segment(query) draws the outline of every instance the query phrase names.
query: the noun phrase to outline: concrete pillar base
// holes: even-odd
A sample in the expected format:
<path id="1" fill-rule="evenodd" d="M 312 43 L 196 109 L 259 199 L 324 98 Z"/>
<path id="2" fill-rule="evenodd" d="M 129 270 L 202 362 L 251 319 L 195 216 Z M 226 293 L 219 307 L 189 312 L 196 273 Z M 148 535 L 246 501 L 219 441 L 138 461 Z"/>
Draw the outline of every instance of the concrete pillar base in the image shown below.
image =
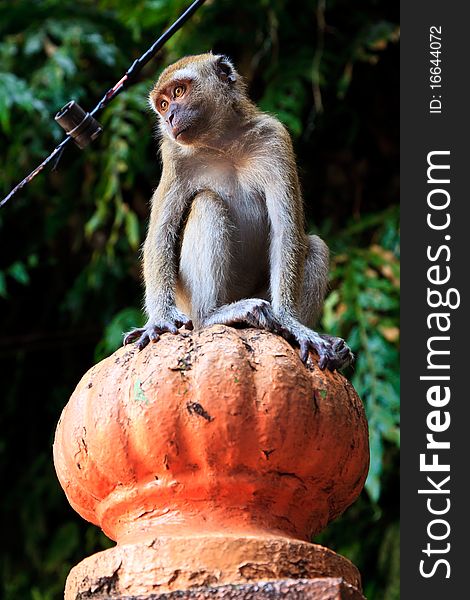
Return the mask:
<path id="1" fill-rule="evenodd" d="M 130 544 L 119 544 L 113 548 L 88 557 L 72 569 L 66 583 L 65 600 L 118 600 L 168 600 L 219 599 L 223 600 L 269 599 L 362 600 L 360 575 L 356 567 L 348 560 L 325 547 L 285 537 L 264 536 L 207 535 L 203 536 L 150 538 Z"/>
<path id="2" fill-rule="evenodd" d="M 365 600 L 364 596 L 354 587 L 339 578 L 318 578 L 316 579 L 303 579 L 297 580 L 287 579 L 245 584 L 219 586 L 215 587 L 200 587 L 189 590 L 142 596 L 123 597 L 122 600 L 288 600 Z"/>

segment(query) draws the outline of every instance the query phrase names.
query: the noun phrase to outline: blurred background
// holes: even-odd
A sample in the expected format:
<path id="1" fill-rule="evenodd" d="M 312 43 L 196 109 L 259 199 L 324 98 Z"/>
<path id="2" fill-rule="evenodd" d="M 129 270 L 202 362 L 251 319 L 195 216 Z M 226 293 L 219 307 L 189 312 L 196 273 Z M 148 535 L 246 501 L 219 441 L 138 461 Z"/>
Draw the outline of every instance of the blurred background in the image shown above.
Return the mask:
<path id="1" fill-rule="evenodd" d="M 85 151 L 68 148 L 56 172 L 43 172 L 0 211 L 0 363 L 3 389 L 0 416 L 2 598 L 10 600 L 54 600 L 62 597 L 64 581 L 70 567 L 89 554 L 113 545 L 97 528 L 84 522 L 69 506 L 54 474 L 51 451 L 54 430 L 62 409 L 85 370 L 120 346 L 123 332 L 142 322 L 139 249 L 144 238 L 151 194 L 159 179 L 160 168 L 154 136 L 155 119 L 147 107 L 146 94 L 163 67 L 185 55 L 211 50 L 229 55 L 247 80 L 251 96 L 262 109 L 276 114 L 290 130 L 297 152 L 309 230 L 321 234 L 332 249 L 331 288 L 320 329 L 347 338 L 358 358 L 354 368 L 347 373 L 364 401 L 369 419 L 372 461 L 367 485 L 359 501 L 315 539 L 348 557 L 360 568 L 368 600 L 399 599 L 399 433 L 398 324 L 399 296 L 398 137 L 398 3 L 385 0 L 209 0 L 146 68 L 136 85 L 116 98 L 99 118 L 105 132 Z M 89 110 L 190 1 L 176 0 L 5 0 L 0 3 L 0 198 L 42 160 L 63 137 L 52 116 L 72 98 Z"/>

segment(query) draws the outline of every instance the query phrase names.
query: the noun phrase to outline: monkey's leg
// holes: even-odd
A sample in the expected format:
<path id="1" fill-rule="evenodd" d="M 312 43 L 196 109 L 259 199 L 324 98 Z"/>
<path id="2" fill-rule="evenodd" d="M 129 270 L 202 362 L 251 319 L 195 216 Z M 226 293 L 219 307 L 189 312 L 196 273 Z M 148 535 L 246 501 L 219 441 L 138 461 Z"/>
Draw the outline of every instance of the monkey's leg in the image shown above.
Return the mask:
<path id="1" fill-rule="evenodd" d="M 308 250 L 304 270 L 304 278 L 302 294 L 300 305 L 300 321 L 309 328 L 313 327 L 319 318 L 328 284 L 329 256 L 328 246 L 317 236 L 308 236 Z M 353 355 L 349 347 L 343 339 L 326 334 L 315 334 L 321 338 L 321 343 L 311 339 L 299 340 L 302 361 L 308 358 L 308 352 L 310 345 L 320 354 L 320 368 L 327 367 L 332 370 L 345 367 L 353 361 Z"/>
<path id="2" fill-rule="evenodd" d="M 190 213 L 184 229 L 180 255 L 177 291 L 177 306 L 189 314 L 196 328 L 203 325 L 205 318 L 219 306 L 225 303 L 230 285 L 230 278 L 234 229 L 227 207 L 224 202 L 215 192 L 203 191 L 197 194 L 193 200 Z"/>
<path id="3" fill-rule="evenodd" d="M 326 244 L 316 235 L 307 236 L 308 243 L 307 254 L 304 269 L 304 277 L 300 302 L 299 312 L 300 320 L 304 325 L 311 328 L 315 326 L 320 315 L 328 286 L 329 262 L 329 250 Z"/>

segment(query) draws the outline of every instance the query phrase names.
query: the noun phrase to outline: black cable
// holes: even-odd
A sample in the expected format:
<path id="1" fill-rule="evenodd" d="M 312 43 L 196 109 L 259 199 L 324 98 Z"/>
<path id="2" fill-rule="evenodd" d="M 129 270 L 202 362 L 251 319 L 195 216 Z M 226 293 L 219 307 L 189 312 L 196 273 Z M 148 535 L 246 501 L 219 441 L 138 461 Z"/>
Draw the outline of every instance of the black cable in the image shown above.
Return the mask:
<path id="1" fill-rule="evenodd" d="M 132 64 L 121 79 L 111 88 L 107 91 L 103 97 L 90 113 L 93 116 L 100 112 L 119 94 L 125 89 L 134 83 L 136 77 L 144 67 L 155 55 L 162 47 L 181 27 L 206 0 L 195 0 L 181 16 L 163 33 L 145 53 Z M 68 135 L 38 167 L 37 167 L 18 184 L 13 188 L 7 196 L 0 201 L 0 208 L 35 177 L 56 157 L 56 159 L 53 169 L 56 168 L 61 157 L 64 149 L 72 138 Z"/>

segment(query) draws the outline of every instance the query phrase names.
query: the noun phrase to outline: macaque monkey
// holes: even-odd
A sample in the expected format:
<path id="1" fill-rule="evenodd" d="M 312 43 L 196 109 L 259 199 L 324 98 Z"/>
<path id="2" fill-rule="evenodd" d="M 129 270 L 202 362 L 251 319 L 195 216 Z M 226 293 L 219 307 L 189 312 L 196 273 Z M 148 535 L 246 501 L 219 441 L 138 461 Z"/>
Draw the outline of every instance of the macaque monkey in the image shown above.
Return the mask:
<path id="1" fill-rule="evenodd" d="M 126 344 L 136 341 L 140 350 L 166 332 L 177 333 L 178 327 L 202 327 L 214 324 L 243 325 L 274 331 L 299 346 L 301 359 L 305 362 L 311 349 L 319 354 L 319 368 L 338 369 L 350 363 L 353 355 L 344 340 L 311 330 L 319 315 L 327 288 L 329 254 L 327 246 L 319 237 L 305 235 L 303 205 L 291 139 L 283 125 L 274 117 L 260 111 L 247 96 L 245 85 L 227 57 L 208 53 L 184 58 L 165 69 L 150 93 L 150 102 L 159 119 L 163 168 L 160 183 L 153 195 L 150 222 L 144 249 L 145 306 L 148 319 L 144 327 L 130 331 L 123 340 Z"/>

